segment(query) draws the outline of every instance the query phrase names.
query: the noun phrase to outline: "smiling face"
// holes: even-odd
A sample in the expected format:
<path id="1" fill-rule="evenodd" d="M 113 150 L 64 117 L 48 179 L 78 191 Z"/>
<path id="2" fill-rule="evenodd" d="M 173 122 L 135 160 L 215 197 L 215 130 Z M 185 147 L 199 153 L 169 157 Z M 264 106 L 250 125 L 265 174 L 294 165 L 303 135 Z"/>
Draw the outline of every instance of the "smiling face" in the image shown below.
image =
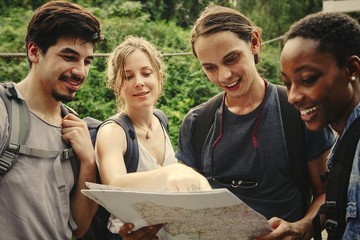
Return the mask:
<path id="1" fill-rule="evenodd" d="M 121 94 L 127 108 L 134 107 L 139 109 L 145 107 L 153 107 L 161 93 L 160 84 L 159 84 L 162 79 L 158 79 L 158 77 L 153 67 L 147 54 L 145 54 L 141 49 L 136 49 L 128 55 L 125 61 L 124 69 L 125 75 L 125 79 L 123 80 L 123 84 Z"/>
<path id="2" fill-rule="evenodd" d="M 30 43 L 28 48 L 29 58 L 33 64 L 32 68 L 35 72 L 36 78 L 41 82 L 42 88 L 48 90 L 45 92 L 51 92 L 52 97 L 57 101 L 67 102 L 73 100 L 76 92 L 85 80 L 88 74 L 90 66 L 93 60 L 93 44 L 89 42 L 85 44 L 81 39 L 66 38 L 62 38 L 54 45 L 49 48 L 46 54 L 42 55 L 40 50 L 34 43 Z"/>
<path id="3" fill-rule="evenodd" d="M 353 108 L 354 92 L 350 83 L 349 66 L 339 67 L 334 56 L 328 53 L 324 53 L 317 51 L 318 43 L 313 40 L 300 37 L 296 37 L 287 41 L 283 49 L 280 60 L 281 64 L 282 80 L 288 91 L 288 101 L 296 107 L 300 111 L 302 120 L 305 121 L 307 127 L 311 130 L 319 130 L 329 124 L 336 128 L 343 125 Z"/>
<path id="4" fill-rule="evenodd" d="M 234 98 L 245 96 L 248 92 L 254 79 L 258 78 L 258 74 L 255 65 L 254 56 L 258 51 L 258 40 L 255 34 L 252 43 L 240 39 L 235 33 L 228 31 L 222 31 L 209 35 L 203 35 L 198 37 L 194 44 L 194 49 L 198 59 L 203 69 L 209 80 L 219 87 L 227 93 L 227 97 Z"/>

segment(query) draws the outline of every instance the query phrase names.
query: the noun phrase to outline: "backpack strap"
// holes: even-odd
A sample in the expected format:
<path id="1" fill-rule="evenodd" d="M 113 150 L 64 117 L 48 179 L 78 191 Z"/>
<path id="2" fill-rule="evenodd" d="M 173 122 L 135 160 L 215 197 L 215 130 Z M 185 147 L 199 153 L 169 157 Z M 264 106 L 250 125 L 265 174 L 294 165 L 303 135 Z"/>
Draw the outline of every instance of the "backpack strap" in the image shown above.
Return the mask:
<path id="1" fill-rule="evenodd" d="M 17 160 L 17 156 L 20 150 L 20 146 L 24 144 L 26 140 L 29 133 L 29 118 L 28 109 L 26 104 L 24 100 L 19 98 L 13 83 L 8 83 L 2 82 L 0 88 L 0 96 L 4 102 L 5 106 L 7 110 L 9 121 L 9 137 L 4 143 L 0 150 L 0 174 L 5 174 Z"/>
<path id="2" fill-rule="evenodd" d="M 164 126 L 165 130 L 169 133 L 169 130 L 168 119 L 166 115 L 162 110 L 158 109 L 154 109 L 154 112 L 153 112 L 155 116 L 159 119 L 161 124 Z"/>
<path id="3" fill-rule="evenodd" d="M 125 131 L 126 136 L 127 140 L 127 150 L 124 157 L 125 164 L 127 168 L 128 173 L 135 172 L 136 172 L 138 165 L 139 156 L 138 143 L 136 138 L 136 134 L 132 123 L 130 119 L 126 114 L 122 113 L 120 114 L 110 118 L 103 123 L 105 124 L 111 121 L 111 122 L 115 122 L 121 126 Z M 165 127 L 166 131 L 168 131 L 168 120 L 166 116 L 161 110 L 157 109 L 154 110 L 154 115 L 160 120 L 161 124 Z"/>
<path id="4" fill-rule="evenodd" d="M 2 82 L 0 88 L 0 95 L 3 100 L 7 110 L 9 121 L 9 136 L 1 148 L 0 157 L 0 174 L 5 174 L 15 163 L 20 154 L 34 157 L 45 158 L 55 158 L 54 165 L 54 170 L 59 190 L 63 191 L 67 190 L 61 166 L 61 159 L 71 158 L 74 154 L 71 148 L 63 150 L 47 150 L 28 147 L 24 145 L 27 139 L 30 129 L 30 120 L 29 111 L 25 101 L 19 97 L 14 84 L 10 82 Z"/>
<path id="5" fill-rule="evenodd" d="M 304 122 L 300 119 L 300 114 L 288 101 L 286 89 L 284 86 L 276 85 L 279 98 L 281 113 L 287 148 L 292 169 L 292 173 L 295 178 L 295 183 L 302 195 L 303 210 L 302 214 L 304 217 L 312 200 L 312 193 L 310 184 L 309 179 L 309 173 L 307 169 L 306 153 L 305 142 L 305 126 Z"/>
<path id="6" fill-rule="evenodd" d="M 61 162 L 62 159 L 70 159 L 74 158 L 74 154 L 71 148 L 62 150 L 47 150 L 28 147 L 24 145 L 28 137 L 30 129 L 30 119 L 29 110 L 25 101 L 19 97 L 14 84 L 10 82 L 2 82 L 0 85 L 0 95 L 5 105 L 7 112 L 9 121 L 9 137 L 5 140 L 4 144 L 0 149 L 0 174 L 4 174 L 10 170 L 10 169 L 15 163 L 20 154 L 34 157 L 45 158 L 55 158 L 53 167 L 58 188 L 60 192 L 68 190 L 67 188 L 62 169 Z M 74 230 L 78 227 L 72 217 L 70 217 L 69 222 L 70 227 Z M 74 178 L 75 184 L 77 175 L 75 175 Z"/>
<path id="7" fill-rule="evenodd" d="M 139 153 L 138 148 L 138 143 L 136 137 L 135 131 L 133 127 L 132 123 L 130 119 L 126 114 L 122 113 L 114 117 L 113 117 L 105 121 L 105 123 L 110 121 L 115 122 L 122 127 L 125 131 L 127 142 L 127 149 L 124 158 L 125 163 L 128 173 L 135 172 L 136 172 L 138 164 Z"/>
<path id="8" fill-rule="evenodd" d="M 305 126 L 300 117 L 299 113 L 292 105 L 288 103 L 286 89 L 284 86 L 276 85 L 279 97 L 280 107 L 287 147 L 290 161 L 291 161 L 292 171 L 295 177 L 295 182 L 302 195 L 303 201 L 303 216 L 305 214 L 311 201 L 312 194 L 309 182 L 305 150 L 305 135 L 304 137 Z M 202 124 L 196 124 L 193 137 L 195 150 L 196 150 L 197 159 L 201 162 L 202 156 L 203 146 L 207 135 L 214 121 L 216 109 L 218 108 L 224 95 L 224 91 L 209 99 L 205 104 L 205 105 L 197 117 L 197 122 Z"/>
<path id="9" fill-rule="evenodd" d="M 27 139 L 30 129 L 30 120 L 28 107 L 23 99 L 19 98 L 13 83 L 7 82 L 5 83 L 1 83 L 0 91 L 0 95 L 4 102 L 7 109 L 9 120 L 9 133 L 10 137 L 5 142 L 4 146 L 2 146 L 0 158 L 0 173 L 5 174 L 16 161 L 19 154 L 36 157 L 43 158 L 47 157 L 52 158 L 56 157 L 62 152 L 63 157 L 67 158 L 72 156 L 72 149 L 67 149 L 63 151 L 53 150 L 48 150 L 33 148 L 28 147 L 24 145 Z"/>
<path id="10" fill-rule="evenodd" d="M 328 182 L 325 202 L 322 209 L 326 214 L 327 219 L 325 226 L 328 233 L 328 239 L 339 239 L 344 232 L 346 227 L 346 218 L 347 196 L 349 181 L 356 150 L 360 137 L 360 117 L 358 117 L 351 125 L 338 143 L 333 156 L 330 169 L 327 175 L 326 181 Z"/>
<path id="11" fill-rule="evenodd" d="M 219 106 L 223 98 L 225 93 L 221 92 L 209 99 L 205 104 L 203 108 L 200 112 L 197 118 L 193 137 L 194 144 L 194 148 L 196 152 L 197 159 L 200 163 L 202 161 L 202 157 L 203 147 L 208 133 L 213 123 L 215 118 L 215 114 L 216 110 Z M 202 123 L 200 124 L 197 123 Z"/>

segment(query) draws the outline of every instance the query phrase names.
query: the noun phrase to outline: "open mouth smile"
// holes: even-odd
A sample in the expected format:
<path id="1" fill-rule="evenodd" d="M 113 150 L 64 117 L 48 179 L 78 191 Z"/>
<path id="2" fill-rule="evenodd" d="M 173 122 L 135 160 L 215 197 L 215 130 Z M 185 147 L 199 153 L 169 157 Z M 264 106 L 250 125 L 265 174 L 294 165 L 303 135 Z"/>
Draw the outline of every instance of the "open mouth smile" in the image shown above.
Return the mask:
<path id="1" fill-rule="evenodd" d="M 308 109 L 302 110 L 300 111 L 301 115 L 305 115 L 304 116 L 312 114 L 314 112 L 319 109 L 319 106 L 315 106 L 313 107 Z"/>

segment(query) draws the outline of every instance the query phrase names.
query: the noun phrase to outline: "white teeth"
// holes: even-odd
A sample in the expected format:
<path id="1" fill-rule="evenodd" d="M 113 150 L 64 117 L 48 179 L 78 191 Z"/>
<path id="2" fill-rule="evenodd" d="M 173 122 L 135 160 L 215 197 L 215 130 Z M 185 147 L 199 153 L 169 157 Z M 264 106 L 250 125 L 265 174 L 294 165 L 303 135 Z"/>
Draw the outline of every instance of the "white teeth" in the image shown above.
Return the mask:
<path id="1" fill-rule="evenodd" d="M 239 82 L 237 81 L 234 82 L 226 86 L 227 87 L 233 87 L 234 86 Z"/>
<path id="2" fill-rule="evenodd" d="M 78 86 L 81 82 L 74 80 L 70 79 L 72 78 L 68 78 L 63 80 L 67 81 L 66 82 L 74 86 Z"/>
<path id="3" fill-rule="evenodd" d="M 79 85 L 79 82 L 74 81 L 70 81 L 68 80 L 67 82 L 72 85 L 75 86 Z"/>
<path id="4" fill-rule="evenodd" d="M 147 94 L 147 92 L 144 92 L 140 93 L 134 95 L 136 96 L 142 96 Z"/>
<path id="5" fill-rule="evenodd" d="M 312 107 L 312 108 L 300 111 L 301 114 L 304 115 L 309 114 L 315 111 L 320 107 L 318 106 L 314 106 L 316 107 Z"/>

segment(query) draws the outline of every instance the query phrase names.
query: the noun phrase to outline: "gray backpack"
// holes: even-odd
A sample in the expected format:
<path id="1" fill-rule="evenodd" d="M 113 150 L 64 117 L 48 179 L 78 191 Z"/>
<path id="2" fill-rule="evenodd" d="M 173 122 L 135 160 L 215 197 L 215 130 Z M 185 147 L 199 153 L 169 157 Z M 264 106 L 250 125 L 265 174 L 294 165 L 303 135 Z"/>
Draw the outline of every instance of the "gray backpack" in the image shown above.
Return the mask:
<path id="1" fill-rule="evenodd" d="M 30 119 L 29 110 L 24 100 L 18 97 L 18 94 L 13 83 L 7 82 L 0 82 L 0 96 L 4 102 L 9 120 L 9 136 L 0 147 L 0 174 L 3 175 L 7 173 L 16 162 L 19 155 L 25 155 L 37 158 L 54 158 L 54 167 L 56 179 L 59 191 L 63 191 L 67 190 L 61 165 L 61 161 L 65 159 L 70 159 L 73 171 L 75 176 L 74 179 L 75 181 L 74 186 L 76 186 L 76 181 L 80 166 L 72 149 L 68 148 L 63 150 L 55 150 L 31 148 L 25 145 L 30 129 Z M 61 109 L 63 116 L 72 111 L 64 105 L 61 105 Z M 76 229 L 76 224 L 71 217 L 68 223 L 72 229 Z"/>

